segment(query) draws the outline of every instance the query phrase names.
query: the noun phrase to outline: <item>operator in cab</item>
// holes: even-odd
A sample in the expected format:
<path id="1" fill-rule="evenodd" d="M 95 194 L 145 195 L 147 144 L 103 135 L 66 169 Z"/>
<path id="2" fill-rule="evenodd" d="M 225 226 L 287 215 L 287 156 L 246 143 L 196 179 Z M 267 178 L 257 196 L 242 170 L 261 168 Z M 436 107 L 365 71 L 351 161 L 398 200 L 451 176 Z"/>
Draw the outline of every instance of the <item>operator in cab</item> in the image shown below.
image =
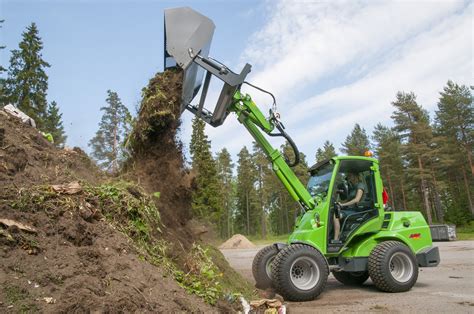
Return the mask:
<path id="1" fill-rule="evenodd" d="M 338 241 L 340 236 L 341 220 L 352 214 L 357 213 L 356 207 L 359 202 L 363 199 L 364 195 L 367 191 L 367 186 L 362 182 L 358 173 L 353 172 L 349 172 L 347 176 L 347 180 L 349 184 L 348 191 L 348 196 L 346 201 L 342 203 L 336 203 L 336 206 L 339 207 L 334 216 L 334 240 Z"/>

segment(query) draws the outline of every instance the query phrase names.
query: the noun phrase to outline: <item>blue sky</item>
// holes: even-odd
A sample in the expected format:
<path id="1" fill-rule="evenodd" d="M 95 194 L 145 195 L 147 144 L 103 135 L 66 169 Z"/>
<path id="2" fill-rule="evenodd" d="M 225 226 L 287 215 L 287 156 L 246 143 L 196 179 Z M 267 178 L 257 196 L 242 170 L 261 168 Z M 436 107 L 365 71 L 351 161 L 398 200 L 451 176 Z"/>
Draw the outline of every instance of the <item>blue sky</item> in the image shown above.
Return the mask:
<path id="1" fill-rule="evenodd" d="M 69 145 L 87 149 L 87 143 L 96 130 L 108 89 L 115 90 L 133 113 L 140 99 L 140 92 L 152 75 L 163 68 L 163 8 L 190 6 L 214 20 L 216 28 L 210 54 L 237 71 L 247 62 L 254 66 L 247 79 L 273 92 L 277 97 L 280 113 L 288 131 L 311 162 L 318 147 L 327 139 L 335 143 L 337 149 L 357 121 L 370 132 L 377 121 L 390 125 L 391 103 L 399 90 L 416 92 L 419 103 L 432 113 L 436 106 L 438 93 L 449 79 L 461 84 L 473 85 L 473 64 L 472 1 L 269 1 L 14 1 L 0 0 L 0 19 L 6 19 L 0 32 L 0 43 L 7 46 L 0 54 L 0 63 L 7 67 L 11 49 L 17 48 L 22 32 L 32 22 L 36 22 L 44 43 L 43 58 L 50 63 L 48 101 L 56 100 L 62 112 Z M 207 128 L 215 152 L 226 146 L 235 156 L 243 145 L 251 146 L 251 139 L 232 116 L 221 128 Z M 183 117 L 182 141 L 188 143 L 191 131 L 190 113 Z M 258 102 L 264 111 L 268 110 L 269 99 L 259 93 L 246 89 Z"/>

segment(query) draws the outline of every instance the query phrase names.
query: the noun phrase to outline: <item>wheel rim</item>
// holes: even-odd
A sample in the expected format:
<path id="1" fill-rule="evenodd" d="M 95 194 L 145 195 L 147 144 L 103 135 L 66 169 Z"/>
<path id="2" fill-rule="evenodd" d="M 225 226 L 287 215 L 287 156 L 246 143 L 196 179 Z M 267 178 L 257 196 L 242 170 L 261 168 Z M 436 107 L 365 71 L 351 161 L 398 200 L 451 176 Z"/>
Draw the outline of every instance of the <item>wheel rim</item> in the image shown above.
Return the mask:
<path id="1" fill-rule="evenodd" d="M 320 271 L 318 266 L 315 261 L 311 258 L 307 257 L 299 257 L 292 263 L 290 271 L 290 277 L 291 281 L 295 287 L 301 290 L 309 290 L 315 287 L 319 280 L 320 276 Z"/>
<path id="2" fill-rule="evenodd" d="M 412 277 L 414 270 L 413 263 L 410 258 L 406 253 L 400 252 L 396 252 L 398 253 L 393 254 L 389 262 L 390 272 L 393 278 L 397 281 L 403 283 L 408 282 Z"/>
<path id="3" fill-rule="evenodd" d="M 269 258 L 266 263 L 265 268 L 266 273 L 269 278 L 272 278 L 271 274 L 272 268 L 271 268 L 273 260 L 275 259 L 275 256 L 273 256 Z"/>

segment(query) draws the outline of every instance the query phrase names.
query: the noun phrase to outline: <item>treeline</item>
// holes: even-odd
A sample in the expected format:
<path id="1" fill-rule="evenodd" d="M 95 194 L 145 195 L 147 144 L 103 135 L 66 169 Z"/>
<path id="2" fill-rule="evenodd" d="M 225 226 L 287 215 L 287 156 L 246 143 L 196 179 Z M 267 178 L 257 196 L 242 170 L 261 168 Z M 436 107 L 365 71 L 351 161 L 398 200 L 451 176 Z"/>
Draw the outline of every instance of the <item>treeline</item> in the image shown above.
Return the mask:
<path id="1" fill-rule="evenodd" d="M 11 50 L 11 55 L 7 69 L 0 65 L 0 108 L 10 103 L 35 120 L 37 128 L 43 132 L 51 134 L 54 140 L 55 145 L 59 147 L 63 147 L 67 138 L 65 134 L 62 119 L 62 115 L 59 111 L 59 107 L 56 101 L 47 102 L 48 83 L 48 77 L 45 70 L 51 65 L 43 59 L 42 54 L 43 44 L 36 24 L 32 23 L 22 34 L 22 39 L 18 46 L 18 49 Z M 0 26 L 5 22 L 1 19 Z M 0 49 L 5 49 L 5 46 L 1 46 Z"/>
<path id="2" fill-rule="evenodd" d="M 449 81 L 441 92 L 434 118 L 430 119 L 428 112 L 418 103 L 414 93 L 399 92 L 393 102 L 392 127 L 377 124 L 370 136 L 360 124 L 356 124 L 339 149 L 343 154 L 363 156 L 368 149 L 379 159 L 384 185 L 390 197 L 388 206 L 393 210 L 421 210 L 430 224 L 437 222 L 449 222 L 461 225 L 471 221 L 474 211 L 472 200 L 474 171 L 472 163 L 472 154 L 474 115 L 471 88 Z M 268 233 L 276 235 L 287 233 L 292 230 L 298 207 L 273 173 L 270 164 L 259 146 L 255 142 L 251 148 L 243 147 L 238 154 L 238 159 L 234 165 L 229 153 L 225 148 L 212 157 L 211 144 L 204 132 L 204 121 L 194 118 L 191 146 L 192 168 L 196 175 L 196 189 L 193 199 L 193 206 L 195 214 L 217 225 L 221 236 L 225 238 L 235 233 L 265 237 Z M 334 144 L 327 140 L 315 153 L 316 162 L 338 155 Z M 308 177 L 308 165 L 306 156 L 301 153 L 301 163 L 293 169 L 302 182 L 306 184 Z M 287 143 L 280 148 L 291 159 L 292 150 Z"/>

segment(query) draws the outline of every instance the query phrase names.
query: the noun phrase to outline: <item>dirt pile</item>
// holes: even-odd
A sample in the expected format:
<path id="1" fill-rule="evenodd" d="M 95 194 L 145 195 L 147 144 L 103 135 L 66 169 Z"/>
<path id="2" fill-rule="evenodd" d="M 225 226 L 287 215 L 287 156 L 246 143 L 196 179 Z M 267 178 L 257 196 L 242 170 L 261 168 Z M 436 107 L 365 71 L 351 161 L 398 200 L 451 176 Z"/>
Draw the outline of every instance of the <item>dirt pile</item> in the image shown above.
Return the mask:
<path id="1" fill-rule="evenodd" d="M 255 248 L 256 246 L 243 235 L 239 234 L 236 234 L 219 246 L 220 249 L 246 249 Z"/>
<path id="2" fill-rule="evenodd" d="M 17 119 L 0 114 L 1 143 L 0 150 L 0 270 L 0 312 L 73 312 L 78 313 L 94 311 L 105 312 L 143 312 L 178 311 L 205 312 L 213 310 L 202 299 L 185 291 L 165 270 L 149 262 L 149 254 L 138 247 L 130 240 L 145 241 L 150 237 L 160 234 L 156 209 L 153 201 L 140 187 L 130 184 L 106 182 L 105 178 L 81 150 L 60 150 L 44 140 L 37 130 L 21 123 Z"/>
<path id="3" fill-rule="evenodd" d="M 62 182 L 80 179 L 89 182 L 95 182 L 102 180 L 103 176 L 98 169 L 81 149 L 76 147 L 72 149 L 57 149 L 40 134 L 37 129 L 23 123 L 18 119 L 0 110 L 0 181 L 4 187 L 13 186 L 30 186 L 36 184 L 62 183 Z"/>
<path id="4" fill-rule="evenodd" d="M 199 228 L 191 216 L 192 177 L 184 167 L 180 143 L 175 136 L 179 128 L 181 72 L 165 72 L 154 77 L 143 91 L 143 99 L 138 119 L 127 144 L 132 154 L 119 178 L 109 178 L 101 173 L 81 149 L 60 150 L 50 144 L 32 127 L 22 124 L 19 120 L 0 113 L 0 260 L 0 312 L 89 312 L 93 311 L 106 312 L 208 312 L 217 310 L 211 304 L 218 304 L 219 310 L 228 312 L 231 308 L 221 299 L 235 298 L 234 292 L 253 294 L 250 285 L 231 268 L 218 250 L 199 243 Z"/>

